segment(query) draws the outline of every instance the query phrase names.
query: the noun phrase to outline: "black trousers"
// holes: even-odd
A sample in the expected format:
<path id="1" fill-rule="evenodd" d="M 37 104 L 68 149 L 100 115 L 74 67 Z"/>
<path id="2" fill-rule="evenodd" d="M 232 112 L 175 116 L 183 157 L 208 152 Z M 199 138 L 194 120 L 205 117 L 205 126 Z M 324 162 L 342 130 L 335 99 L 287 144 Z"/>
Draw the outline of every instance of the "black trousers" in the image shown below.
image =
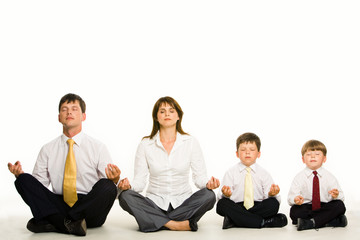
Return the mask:
<path id="1" fill-rule="evenodd" d="M 228 198 L 223 198 L 218 201 L 216 210 L 219 215 L 230 218 L 234 224 L 238 227 L 257 228 L 261 228 L 263 220 L 274 216 L 278 213 L 279 207 L 279 202 L 274 198 L 270 197 L 270 198 L 264 200 L 260 202 L 254 202 L 254 206 L 248 210 L 243 206 L 243 202 L 236 203 Z"/>
<path id="2" fill-rule="evenodd" d="M 317 228 L 322 227 L 329 222 L 334 219 L 341 215 L 344 215 L 346 210 L 344 203 L 340 200 L 334 200 L 327 203 L 321 203 L 321 208 L 317 210 L 313 211 L 312 208 L 312 204 L 293 205 L 290 210 L 290 217 L 292 220 L 293 225 L 294 224 L 298 224 L 297 223 L 298 218 L 305 219 L 309 219 L 314 218 L 315 222 L 315 227 Z"/>
<path id="3" fill-rule="evenodd" d="M 160 208 L 151 200 L 132 190 L 123 191 L 119 196 L 119 203 L 122 208 L 130 214 L 134 216 L 138 224 L 140 231 L 145 232 L 151 232 L 159 230 L 168 222 L 171 220 L 180 221 L 190 220 L 191 219 L 197 222 L 206 212 L 213 208 L 216 201 L 215 195 L 213 191 L 205 188 L 194 193 L 178 207 L 173 210 L 170 204 L 168 211 L 165 211 Z"/>
<path id="4" fill-rule="evenodd" d="M 51 215 L 57 214 L 70 219 L 75 220 L 85 219 L 88 227 L 99 227 L 104 223 L 109 212 L 116 198 L 117 193 L 117 189 L 114 183 L 108 179 L 101 179 L 96 183 L 88 194 L 78 194 L 78 201 L 70 208 L 64 201 L 62 195 L 57 195 L 52 192 L 31 175 L 25 173 L 20 175 L 19 175 L 15 182 L 15 185 L 17 190 L 25 202 L 30 208 L 35 219 L 40 221 Z"/>

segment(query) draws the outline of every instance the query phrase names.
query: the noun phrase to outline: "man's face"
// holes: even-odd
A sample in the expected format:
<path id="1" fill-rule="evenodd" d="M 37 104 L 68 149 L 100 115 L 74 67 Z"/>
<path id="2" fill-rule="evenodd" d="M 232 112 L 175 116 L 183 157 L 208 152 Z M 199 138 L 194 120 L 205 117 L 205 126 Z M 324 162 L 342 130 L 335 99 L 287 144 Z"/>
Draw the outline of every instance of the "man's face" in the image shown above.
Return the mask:
<path id="1" fill-rule="evenodd" d="M 82 123 L 86 118 L 86 114 L 82 112 L 78 99 L 74 102 L 70 102 L 68 103 L 66 102 L 61 105 L 59 115 L 59 122 L 65 127 L 63 128 L 69 129 L 74 128 L 81 127 Z"/>

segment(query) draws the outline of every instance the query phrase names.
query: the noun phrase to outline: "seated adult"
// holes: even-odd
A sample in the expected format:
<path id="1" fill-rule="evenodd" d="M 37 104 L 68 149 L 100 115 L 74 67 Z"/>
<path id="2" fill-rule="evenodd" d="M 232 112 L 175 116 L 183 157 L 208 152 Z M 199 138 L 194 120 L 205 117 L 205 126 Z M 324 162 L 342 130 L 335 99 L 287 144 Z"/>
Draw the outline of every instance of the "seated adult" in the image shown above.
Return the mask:
<path id="1" fill-rule="evenodd" d="M 134 178 L 131 184 L 127 178 L 121 180 L 118 186 L 122 191 L 119 196 L 119 202 L 121 207 L 130 214 L 134 216 L 139 226 L 140 231 L 145 232 L 150 232 L 162 229 L 177 230 L 189 230 L 196 231 L 198 227 L 197 223 L 202 216 L 209 210 L 213 208 L 216 200 L 214 192 L 211 190 L 216 188 L 220 185 L 219 180 L 213 177 L 209 180 L 207 176 L 205 163 L 199 143 L 196 139 L 183 131 L 181 124 L 183 112 L 178 103 L 172 97 L 162 97 L 155 104 L 152 115 L 153 119 L 153 128 L 151 134 L 143 138 L 137 149 L 134 168 Z M 189 175 L 191 169 L 193 181 L 200 190 L 193 193 L 189 181 Z M 146 193 L 146 197 L 140 194 L 146 186 L 148 182 L 148 187 Z"/>
<path id="2" fill-rule="evenodd" d="M 60 100 L 58 118 L 63 127 L 63 134 L 42 147 L 37 159 L 32 175 L 24 172 L 19 161 L 14 164 L 8 163 L 8 169 L 16 176 L 15 187 L 25 202 L 30 208 L 33 215 L 27 225 L 27 229 L 35 233 L 46 232 L 54 232 L 67 233 L 82 236 L 86 235 L 87 228 L 98 227 L 104 223 L 117 195 L 117 184 L 120 178 L 120 171 L 117 166 L 112 164 L 110 155 L 105 145 L 82 132 L 82 123 L 86 118 L 86 105 L 80 96 L 73 94 L 67 94 Z M 53 192 L 46 188 L 51 184 Z"/>

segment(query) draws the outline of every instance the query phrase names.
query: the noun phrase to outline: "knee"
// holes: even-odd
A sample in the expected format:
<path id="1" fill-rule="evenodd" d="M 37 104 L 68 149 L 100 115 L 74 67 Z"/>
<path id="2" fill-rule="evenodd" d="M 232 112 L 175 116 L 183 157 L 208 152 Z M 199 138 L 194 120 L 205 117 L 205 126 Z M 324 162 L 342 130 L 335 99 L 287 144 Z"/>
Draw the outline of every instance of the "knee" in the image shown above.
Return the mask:
<path id="1" fill-rule="evenodd" d="M 227 199 L 229 198 L 223 198 L 219 199 L 219 201 L 217 202 L 217 206 L 221 207 L 226 205 L 226 202 L 231 200 Z"/>
<path id="2" fill-rule="evenodd" d="M 131 203 L 135 203 L 137 201 L 134 198 L 136 197 L 136 193 L 132 190 L 125 190 L 127 191 L 122 191 L 118 197 L 119 201 L 119 204 L 121 208 L 128 212 L 132 215 L 133 215 L 132 211 L 129 205 L 131 205 Z"/>
<path id="3" fill-rule="evenodd" d="M 280 204 L 278 200 L 274 197 L 269 197 L 268 199 L 269 203 L 273 205 L 274 206 L 280 206 Z"/>
<path id="4" fill-rule="evenodd" d="M 34 178 L 31 174 L 27 173 L 23 173 L 19 175 L 16 179 L 16 181 L 21 181 L 19 182 L 24 181 L 25 181 L 25 182 L 30 180 Z"/>
<path id="5" fill-rule="evenodd" d="M 280 204 L 278 200 L 274 197 L 271 197 L 263 201 L 264 205 L 265 203 L 267 207 L 272 209 L 276 209 L 277 212 L 280 206 Z"/>
<path id="6" fill-rule="evenodd" d="M 269 197 L 271 205 L 274 210 L 275 213 L 276 211 L 275 215 L 279 210 L 280 206 L 280 202 L 274 197 L 270 197 L 270 199 Z"/>
<path id="7" fill-rule="evenodd" d="M 103 192 L 107 194 L 109 194 L 114 197 L 115 200 L 117 193 L 117 188 L 115 184 L 110 180 L 108 179 L 102 178 L 94 185 L 94 189 L 95 187 L 101 189 L 102 189 Z"/>
<path id="8" fill-rule="evenodd" d="M 333 200 L 333 201 L 336 205 L 336 209 L 340 212 L 338 213 L 344 214 L 346 212 L 346 208 L 344 202 L 340 200 Z"/>
<path id="9" fill-rule="evenodd" d="M 130 200 L 134 197 L 135 193 L 134 195 L 135 192 L 132 190 L 124 190 L 126 191 L 122 191 L 119 195 L 118 198 L 120 203 L 129 201 Z"/>
<path id="10" fill-rule="evenodd" d="M 203 192 L 202 193 L 206 202 L 210 203 L 215 204 L 216 200 L 216 197 L 214 192 L 212 191 L 214 190 L 210 190 L 206 188 L 203 189 L 199 191 Z"/>
<path id="11" fill-rule="evenodd" d="M 231 200 L 227 198 L 223 198 L 221 199 L 217 202 L 216 209 L 217 214 L 221 215 L 222 216 L 226 215 L 226 210 L 229 209 L 228 204 L 229 204 Z"/>
<path id="12" fill-rule="evenodd" d="M 222 211 L 224 204 L 224 199 L 220 199 L 217 203 L 216 208 L 216 212 L 221 215 L 223 215 L 223 211 Z"/>
<path id="13" fill-rule="evenodd" d="M 36 180 L 31 174 L 25 173 L 20 174 L 16 179 L 15 182 L 16 187 L 17 186 L 31 183 L 32 182 L 34 181 L 32 180 Z"/>

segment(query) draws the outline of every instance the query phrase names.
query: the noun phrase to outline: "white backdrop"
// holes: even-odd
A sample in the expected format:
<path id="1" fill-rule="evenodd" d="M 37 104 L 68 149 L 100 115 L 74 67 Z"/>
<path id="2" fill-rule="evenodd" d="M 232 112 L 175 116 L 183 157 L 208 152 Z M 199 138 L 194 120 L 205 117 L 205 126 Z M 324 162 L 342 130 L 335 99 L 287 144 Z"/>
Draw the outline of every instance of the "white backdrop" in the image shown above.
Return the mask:
<path id="1" fill-rule="evenodd" d="M 359 168 L 358 144 L 359 126 L 359 108 L 360 20 L 358 1 L 306 1 L 5 1 L 0 2 L 0 53 L 1 147 L 0 216 L 8 216 L 10 203 L 22 202 L 13 185 L 14 177 L 7 171 L 7 162 L 21 161 L 25 172 L 31 172 L 41 146 L 61 134 L 62 128 L 57 119 L 59 99 L 67 93 L 72 92 L 80 95 L 87 102 L 87 119 L 84 123 L 84 131 L 107 145 L 115 163 L 121 167 L 123 177 L 132 179 L 135 150 L 142 137 L 150 133 L 152 125 L 151 110 L 157 99 L 167 95 L 174 97 L 184 109 L 183 129 L 199 139 L 204 153 L 209 174 L 221 179 L 225 171 L 237 162 L 235 140 L 242 132 L 253 131 L 262 139 L 262 155 L 258 162 L 269 171 L 280 186 L 283 200 L 282 206 L 287 206 L 286 198 L 291 180 L 303 167 L 300 150 L 305 141 L 315 138 L 324 142 L 328 149 L 328 161 L 324 166 L 336 175 L 344 190 L 348 209 L 356 209 L 360 202 L 360 193 L 357 188 Z"/>

